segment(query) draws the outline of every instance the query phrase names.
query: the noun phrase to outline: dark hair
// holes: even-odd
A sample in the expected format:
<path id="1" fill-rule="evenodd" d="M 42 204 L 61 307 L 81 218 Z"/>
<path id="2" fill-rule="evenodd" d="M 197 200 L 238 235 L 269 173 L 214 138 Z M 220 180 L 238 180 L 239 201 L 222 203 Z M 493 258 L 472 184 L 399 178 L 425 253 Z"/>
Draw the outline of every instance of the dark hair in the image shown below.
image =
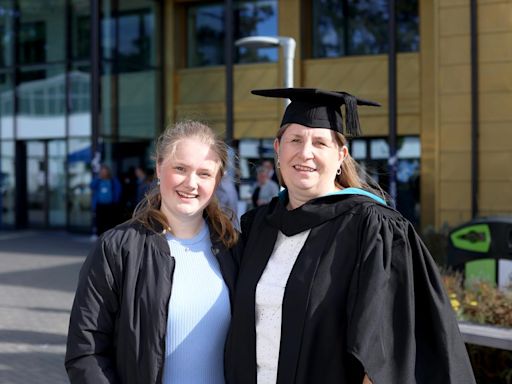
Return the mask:
<path id="1" fill-rule="evenodd" d="M 155 154 L 154 158 L 157 164 L 161 164 L 166 159 L 174 155 L 177 145 L 180 141 L 185 139 L 194 138 L 210 146 L 220 159 L 220 165 L 216 180 L 216 186 L 218 186 L 222 177 L 226 171 L 228 162 L 228 158 L 227 145 L 214 132 L 209 126 L 197 121 L 182 121 L 166 128 L 156 142 Z M 153 230 L 159 227 L 172 232 L 166 217 L 160 210 L 161 202 L 160 185 L 155 185 L 146 195 L 144 199 L 137 205 L 133 214 L 132 219 L 141 223 L 146 227 Z M 219 240 L 223 242 L 225 246 L 230 247 L 234 245 L 238 238 L 238 234 L 233 225 L 230 218 L 220 207 L 218 200 L 214 194 L 205 209 L 206 214 L 208 218 L 212 228 Z"/>

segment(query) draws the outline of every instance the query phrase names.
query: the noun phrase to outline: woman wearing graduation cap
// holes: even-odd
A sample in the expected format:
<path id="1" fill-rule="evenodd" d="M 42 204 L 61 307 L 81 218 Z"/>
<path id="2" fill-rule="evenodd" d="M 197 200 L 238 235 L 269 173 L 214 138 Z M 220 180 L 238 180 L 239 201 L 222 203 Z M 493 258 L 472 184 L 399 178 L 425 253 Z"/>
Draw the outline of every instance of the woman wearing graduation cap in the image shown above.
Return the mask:
<path id="1" fill-rule="evenodd" d="M 257 95 L 291 99 L 275 139 L 276 164 L 284 190 L 268 204 L 246 213 L 242 218 L 242 235 L 238 254 L 240 266 L 230 332 L 226 348 L 226 375 L 228 383 L 260 384 L 351 383 L 393 384 L 398 383 L 451 383 L 470 384 L 475 382 L 465 347 L 460 335 L 457 322 L 441 283 L 436 265 L 410 223 L 395 210 L 386 204 L 385 197 L 378 186 L 373 188 L 358 176 L 357 165 L 348 153 L 345 136 L 360 134 L 356 105 L 379 105 L 342 92 L 333 92 L 314 89 L 297 88 L 252 91 Z M 341 113 L 341 105 L 345 105 L 345 125 Z"/>

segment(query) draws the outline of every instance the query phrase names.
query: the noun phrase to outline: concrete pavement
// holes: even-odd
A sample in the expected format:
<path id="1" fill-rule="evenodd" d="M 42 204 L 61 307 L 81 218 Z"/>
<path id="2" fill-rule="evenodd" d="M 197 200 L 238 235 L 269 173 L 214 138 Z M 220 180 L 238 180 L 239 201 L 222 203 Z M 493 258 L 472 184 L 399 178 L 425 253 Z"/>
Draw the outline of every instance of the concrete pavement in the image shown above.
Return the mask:
<path id="1" fill-rule="evenodd" d="M 88 251 L 92 244 L 88 237 L 61 232 L 15 231 L 0 231 L 0 384 L 29 384 L 33 383 L 50 384 L 68 383 L 63 363 L 69 315 L 79 270 Z"/>

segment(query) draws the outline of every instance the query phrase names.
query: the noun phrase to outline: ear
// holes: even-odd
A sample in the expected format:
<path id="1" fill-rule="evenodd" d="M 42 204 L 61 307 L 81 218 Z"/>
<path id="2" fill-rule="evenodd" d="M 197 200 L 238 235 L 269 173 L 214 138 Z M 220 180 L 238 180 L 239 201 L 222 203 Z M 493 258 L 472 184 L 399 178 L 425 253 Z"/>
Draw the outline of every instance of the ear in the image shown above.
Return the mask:
<path id="1" fill-rule="evenodd" d="M 158 162 L 156 165 L 156 173 L 158 180 L 160 177 L 160 165 Z"/>
<path id="2" fill-rule="evenodd" d="M 338 152 L 339 158 L 339 163 L 341 167 L 341 164 L 348 155 L 348 150 L 347 146 L 343 145 L 339 150 L 339 154 Z"/>
<path id="3" fill-rule="evenodd" d="M 273 145 L 274 149 L 274 150 L 277 156 L 279 153 L 279 149 L 280 143 L 278 138 L 275 138 L 274 141 Z"/>

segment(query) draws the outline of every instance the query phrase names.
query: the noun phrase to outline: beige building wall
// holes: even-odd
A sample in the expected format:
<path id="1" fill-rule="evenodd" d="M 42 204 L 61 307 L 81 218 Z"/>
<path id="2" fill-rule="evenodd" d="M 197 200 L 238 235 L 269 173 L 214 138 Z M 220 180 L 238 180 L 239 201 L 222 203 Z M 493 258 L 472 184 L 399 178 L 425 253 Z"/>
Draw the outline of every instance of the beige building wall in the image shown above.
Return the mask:
<path id="1" fill-rule="evenodd" d="M 439 228 L 444 225 L 455 226 L 471 218 L 471 117 L 469 0 L 421 0 L 420 5 L 420 53 L 398 54 L 398 134 L 420 134 L 422 148 L 421 165 L 421 211 L 422 227 L 432 226 Z M 512 3 L 508 0 L 480 0 L 478 4 L 479 18 L 480 111 L 479 164 L 479 206 L 481 215 L 512 214 Z M 388 107 L 387 59 L 385 55 L 348 57 L 333 59 L 302 59 L 302 50 L 312 44 L 300 30 L 304 11 L 299 0 L 284 0 L 279 2 L 279 33 L 297 39 L 294 81 L 296 86 L 344 90 L 381 103 L 383 108 L 360 108 L 360 115 L 365 136 L 386 136 L 388 128 Z M 225 67 L 185 68 L 185 5 L 194 1 L 165 0 L 166 113 L 168 121 L 186 118 L 197 118 L 208 122 L 220 133 L 225 131 Z M 283 102 L 250 95 L 250 89 L 279 87 L 282 83 L 282 61 L 275 63 L 234 65 L 234 139 L 274 137 L 283 109 Z"/>
<path id="2" fill-rule="evenodd" d="M 422 50 L 422 56 L 433 53 L 433 59 L 423 59 L 423 62 L 433 65 L 434 91 L 434 105 L 425 106 L 424 114 L 432 113 L 434 117 L 431 122 L 435 138 L 430 132 L 422 140 L 422 145 L 427 144 L 427 159 L 435 159 L 436 164 L 433 168 L 437 174 L 433 181 L 435 186 L 426 188 L 434 190 L 437 196 L 433 199 L 435 210 L 435 225 L 439 227 L 445 225 L 454 226 L 471 219 L 471 119 L 470 14 L 469 1 L 457 0 L 426 1 L 421 8 L 432 7 L 432 24 L 433 49 L 429 51 Z M 479 86 L 480 113 L 478 146 L 479 168 L 478 198 L 479 216 L 512 214 L 512 85 L 512 3 L 508 1 L 478 1 Z M 427 75 L 423 74 L 422 85 L 427 83 Z M 422 126 L 422 131 L 428 130 L 430 126 Z M 427 90 L 423 97 L 429 96 Z"/>

